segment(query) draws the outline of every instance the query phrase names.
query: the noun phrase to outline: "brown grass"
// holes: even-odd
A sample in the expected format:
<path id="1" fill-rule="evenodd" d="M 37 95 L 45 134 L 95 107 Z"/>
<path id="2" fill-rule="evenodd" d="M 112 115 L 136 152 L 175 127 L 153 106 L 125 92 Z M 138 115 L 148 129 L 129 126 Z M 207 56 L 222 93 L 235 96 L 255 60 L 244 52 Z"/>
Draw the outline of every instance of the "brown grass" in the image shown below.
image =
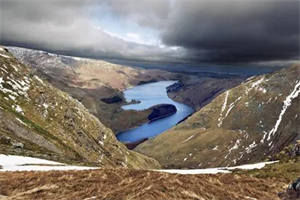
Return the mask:
<path id="1" fill-rule="evenodd" d="M 85 199 L 93 197 L 96 199 L 114 200 L 137 199 L 149 200 L 188 199 L 202 200 L 211 199 L 219 200 L 248 199 L 254 198 L 264 200 L 274 200 L 278 199 L 277 193 L 283 191 L 287 184 L 280 179 L 263 178 L 257 178 L 245 175 L 229 174 L 207 175 L 187 175 L 171 174 L 149 171 L 121 169 L 104 169 L 100 170 L 76 171 L 26 172 L 4 172 L 0 173 L 0 195 L 9 196 L 5 199 Z"/>

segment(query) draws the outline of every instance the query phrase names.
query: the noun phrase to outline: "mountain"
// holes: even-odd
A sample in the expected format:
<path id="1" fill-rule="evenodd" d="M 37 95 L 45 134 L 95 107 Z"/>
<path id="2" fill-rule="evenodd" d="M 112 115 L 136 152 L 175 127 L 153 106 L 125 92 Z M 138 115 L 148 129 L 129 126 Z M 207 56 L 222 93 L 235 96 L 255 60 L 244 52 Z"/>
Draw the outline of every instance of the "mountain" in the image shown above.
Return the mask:
<path id="1" fill-rule="evenodd" d="M 116 133 L 138 126 L 148 121 L 147 118 L 152 111 L 150 109 L 140 112 L 129 110 L 125 111 L 120 108 L 125 104 L 124 97 L 122 91 L 130 87 L 145 83 L 163 80 L 177 80 L 181 83 L 175 85 L 172 90 L 168 90 L 169 97 L 176 101 L 184 103 L 198 110 L 202 107 L 207 104 L 220 93 L 241 83 L 245 78 L 229 77 L 225 77 L 213 78 L 183 74 L 173 73 L 161 70 L 146 70 L 139 68 L 115 64 L 100 60 L 82 58 L 66 56 L 35 50 L 16 47 L 7 47 L 14 56 L 23 63 L 34 68 L 33 73 L 45 79 L 53 85 L 80 101 L 88 110 L 102 121 L 106 126 L 110 128 Z M 193 91 L 200 91 L 196 93 Z"/>
<path id="2" fill-rule="evenodd" d="M 18 61 L 7 49 L 0 47 L 0 152 L 6 154 L 23 155 L 44 158 L 69 163 L 87 164 L 105 167 L 153 168 L 159 168 L 158 162 L 152 159 L 132 151 L 127 150 L 126 147 L 117 141 L 112 131 L 101 123 L 95 116 L 91 115 L 81 103 L 70 96 L 66 93 L 54 87 L 46 81 L 37 76 L 26 66 Z"/>
<path id="3" fill-rule="evenodd" d="M 144 83 L 162 80 L 180 79 L 181 75 L 159 70 L 144 70 L 121 65 L 114 64 L 101 60 L 90 59 L 66 56 L 35 50 L 16 47 L 7 47 L 12 54 L 21 62 L 26 65 L 31 66 L 34 74 L 46 80 L 55 87 L 69 94 L 74 98 L 80 101 L 88 110 L 116 133 L 132 128 L 146 122 L 151 110 L 140 112 L 131 110 L 127 111 L 121 109 L 121 105 L 126 104 L 122 91 L 126 88 Z M 118 98 L 120 100 L 110 103 L 106 103 Z"/>
<path id="4" fill-rule="evenodd" d="M 169 87 L 168 96 L 174 100 L 188 105 L 192 107 L 196 110 L 200 110 L 203 107 L 209 103 L 216 97 L 220 94 L 227 90 L 232 88 L 240 84 L 246 77 L 233 77 L 227 78 L 229 77 L 220 78 L 204 77 L 190 76 L 190 79 L 185 79 L 178 84 L 174 84 L 173 86 Z"/>
<path id="5" fill-rule="evenodd" d="M 268 74 L 250 78 L 238 86 L 223 93 L 217 97 L 210 103 L 194 114 L 185 121 L 166 132 L 137 146 L 136 151 L 152 157 L 158 160 L 164 167 L 171 168 L 197 168 L 235 165 L 260 161 L 273 156 L 287 146 L 294 143 L 300 138 L 300 63 L 293 66 Z"/>

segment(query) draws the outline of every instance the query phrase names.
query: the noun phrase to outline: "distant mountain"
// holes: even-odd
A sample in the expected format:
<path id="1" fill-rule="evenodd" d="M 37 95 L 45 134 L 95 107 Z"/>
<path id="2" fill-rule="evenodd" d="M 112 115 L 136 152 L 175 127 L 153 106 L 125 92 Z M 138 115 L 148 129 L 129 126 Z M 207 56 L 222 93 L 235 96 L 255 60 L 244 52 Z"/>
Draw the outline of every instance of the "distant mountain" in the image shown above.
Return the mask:
<path id="1" fill-rule="evenodd" d="M 179 125 L 153 139 L 147 141 L 136 148 L 136 151 L 143 153 L 156 159 L 165 167 L 172 168 L 198 168 L 234 165 L 254 162 L 263 160 L 274 155 L 290 144 L 294 143 L 300 139 L 300 64 L 296 64 L 288 68 L 265 75 L 250 78 L 240 85 L 221 94 L 210 103 Z"/>
<path id="2" fill-rule="evenodd" d="M 158 162 L 152 159 L 132 151 L 127 150 L 126 147 L 117 141 L 112 131 L 101 123 L 97 118 L 90 114 L 86 108 L 78 101 L 74 99 L 66 93 L 54 87 L 46 81 L 37 76 L 25 65 L 20 63 L 15 57 L 4 48 L 0 47 L 0 153 L 31 156 L 49 159 L 69 163 L 81 163 L 95 165 L 105 167 L 153 168 L 159 167 Z"/>

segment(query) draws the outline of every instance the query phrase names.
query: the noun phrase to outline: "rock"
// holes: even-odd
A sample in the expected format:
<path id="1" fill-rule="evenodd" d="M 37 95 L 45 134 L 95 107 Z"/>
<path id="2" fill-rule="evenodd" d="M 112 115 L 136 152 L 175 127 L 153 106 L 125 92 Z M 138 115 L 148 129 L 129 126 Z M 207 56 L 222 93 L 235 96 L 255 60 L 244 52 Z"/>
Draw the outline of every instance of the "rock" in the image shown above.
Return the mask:
<path id="1" fill-rule="evenodd" d="M 286 191 L 279 194 L 278 196 L 283 200 L 299 200 L 300 198 L 300 176 L 298 179 L 289 185 Z"/>
<path id="2" fill-rule="evenodd" d="M 13 147 L 17 149 L 18 148 L 23 149 L 24 148 L 24 144 L 19 142 L 15 142 L 17 143 L 12 143 Z"/>
<path id="3" fill-rule="evenodd" d="M 159 119 L 167 117 L 171 115 L 172 115 L 177 112 L 177 110 L 175 106 L 171 104 L 162 104 L 152 107 L 152 112 L 148 117 L 148 121 L 149 119 L 151 123 L 152 122 Z"/>
<path id="4" fill-rule="evenodd" d="M 10 145 L 11 143 L 11 138 L 6 136 L 2 136 L 1 138 L 0 136 L 0 142 L 1 144 Z"/>
<path id="5" fill-rule="evenodd" d="M 295 144 L 292 150 L 292 157 L 300 156 L 300 143 L 296 143 L 298 144 Z"/>

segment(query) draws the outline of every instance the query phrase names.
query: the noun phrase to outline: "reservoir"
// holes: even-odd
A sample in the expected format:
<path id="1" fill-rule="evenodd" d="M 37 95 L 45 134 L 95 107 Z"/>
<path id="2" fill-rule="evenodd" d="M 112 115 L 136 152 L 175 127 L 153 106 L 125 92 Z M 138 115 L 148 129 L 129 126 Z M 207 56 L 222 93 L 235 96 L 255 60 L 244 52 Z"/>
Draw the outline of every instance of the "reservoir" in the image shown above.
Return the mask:
<path id="1" fill-rule="evenodd" d="M 150 138 L 155 136 L 169 129 L 188 116 L 194 112 L 193 108 L 181 103 L 174 101 L 168 97 L 167 92 L 167 87 L 177 82 L 178 81 L 160 81 L 158 82 L 145 84 L 130 88 L 124 91 L 124 95 L 127 101 L 137 100 L 140 103 L 121 106 L 125 110 L 143 110 L 159 104 L 171 104 L 175 106 L 178 111 L 174 114 L 165 118 L 160 119 L 153 122 L 144 124 L 138 127 L 122 132 L 117 135 L 118 140 L 125 143 L 130 142 L 135 142 L 146 138 Z"/>

